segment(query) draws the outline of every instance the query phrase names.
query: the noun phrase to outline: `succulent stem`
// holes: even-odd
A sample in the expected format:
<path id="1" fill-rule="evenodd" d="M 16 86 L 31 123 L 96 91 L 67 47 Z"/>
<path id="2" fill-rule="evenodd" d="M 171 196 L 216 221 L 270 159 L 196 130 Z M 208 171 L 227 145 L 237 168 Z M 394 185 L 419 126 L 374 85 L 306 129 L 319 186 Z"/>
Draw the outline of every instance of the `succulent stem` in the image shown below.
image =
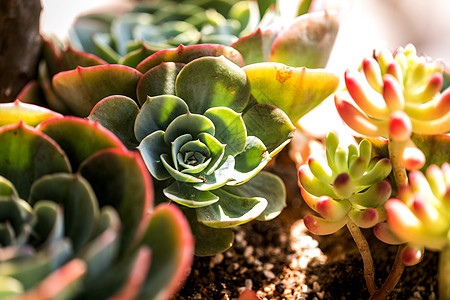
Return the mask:
<path id="1" fill-rule="evenodd" d="M 389 141 L 388 145 L 389 151 L 389 155 L 392 165 L 393 172 L 396 184 L 399 187 L 407 184 L 408 182 L 406 171 L 406 170 L 402 162 L 402 153 L 403 149 L 402 142 L 397 141 L 390 138 Z"/>
<path id="2" fill-rule="evenodd" d="M 449 277 L 450 271 L 450 243 L 448 243 L 442 250 L 440 254 L 438 271 L 439 293 L 439 298 L 442 299 L 450 299 L 450 275 Z"/>
<path id="3" fill-rule="evenodd" d="M 401 244 L 398 248 L 397 254 L 392 268 L 387 279 L 381 288 L 371 296 L 370 300 L 378 300 L 385 299 L 390 294 L 397 284 L 400 278 L 403 273 L 405 266 L 402 260 L 401 255 L 402 251 L 406 244 Z"/>
<path id="4" fill-rule="evenodd" d="M 354 240 L 357 246 L 363 260 L 364 268 L 364 274 L 366 285 L 371 296 L 376 292 L 375 279 L 375 270 L 372 257 L 368 243 L 366 239 L 357 225 L 350 220 L 349 220 L 347 224 L 348 229 Z"/>

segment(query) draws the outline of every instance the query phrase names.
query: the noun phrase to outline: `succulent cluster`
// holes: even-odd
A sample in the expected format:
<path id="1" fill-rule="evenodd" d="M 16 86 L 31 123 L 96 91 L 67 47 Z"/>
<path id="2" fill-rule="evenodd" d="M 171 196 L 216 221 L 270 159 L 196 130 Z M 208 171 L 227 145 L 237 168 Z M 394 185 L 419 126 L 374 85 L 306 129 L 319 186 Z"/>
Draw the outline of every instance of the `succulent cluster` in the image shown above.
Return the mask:
<path id="1" fill-rule="evenodd" d="M 150 178 L 143 162 L 137 153 L 128 151 L 116 136 L 95 122 L 70 116 L 66 117 L 44 108 L 17 101 L 0 105 L 0 205 L 1 209 L 0 228 L 0 295 L 12 297 L 20 295 L 24 299 L 156 299 L 166 299 L 175 292 L 186 276 L 191 264 L 193 251 L 193 241 L 187 221 L 176 207 L 166 204 L 153 208 L 153 191 Z"/>
<path id="2" fill-rule="evenodd" d="M 346 92 L 337 93 L 335 97 L 336 106 L 342 119 L 355 131 L 366 136 L 387 138 L 392 142 L 392 149 L 399 157 L 399 164 L 409 170 L 416 170 L 423 167 L 426 160 L 425 156 L 411 140 L 411 134 L 433 135 L 450 132 L 450 88 L 440 93 L 443 85 L 443 64 L 439 61 L 434 61 L 429 58 L 417 55 L 414 47 L 410 44 L 404 48 L 400 48 L 393 54 L 387 50 L 382 50 L 374 53 L 373 57 L 364 58 L 361 68 L 361 72 L 349 71 L 345 73 Z M 352 104 L 350 98 L 356 103 L 357 107 Z"/>
<path id="3" fill-rule="evenodd" d="M 358 146 L 352 144 L 346 149 L 340 146 L 336 135 L 332 132 L 327 135 L 325 142 L 326 148 L 326 162 L 317 157 L 310 156 L 307 165 L 302 165 L 299 169 L 299 183 L 303 198 L 310 207 L 321 215 L 321 217 L 310 215 L 305 216 L 304 221 L 306 227 L 315 234 L 329 234 L 334 233 L 350 221 L 362 228 L 369 228 L 384 220 L 386 216 L 383 205 L 391 195 L 391 186 L 386 179 L 392 169 L 389 159 L 372 157 L 371 143 L 367 140 L 363 139 Z"/>

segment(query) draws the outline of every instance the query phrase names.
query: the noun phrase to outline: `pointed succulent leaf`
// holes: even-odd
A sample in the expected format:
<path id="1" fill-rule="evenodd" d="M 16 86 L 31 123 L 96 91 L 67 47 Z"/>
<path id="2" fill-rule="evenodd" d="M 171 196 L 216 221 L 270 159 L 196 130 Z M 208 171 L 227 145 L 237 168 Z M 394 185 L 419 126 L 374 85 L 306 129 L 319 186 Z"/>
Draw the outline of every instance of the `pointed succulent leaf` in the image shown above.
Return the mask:
<path id="1" fill-rule="evenodd" d="M 214 136 L 215 132 L 215 128 L 213 123 L 206 117 L 202 115 L 196 114 L 187 113 L 177 117 L 170 123 L 166 129 L 164 136 L 164 141 L 168 144 L 172 142 L 179 136 L 187 133 L 191 135 L 194 139 L 198 138 L 198 135 L 202 133 L 206 133 Z"/>
<path id="2" fill-rule="evenodd" d="M 92 108 L 102 99 L 108 96 L 118 94 L 127 96 L 136 99 L 136 86 L 142 74 L 133 68 L 117 65 L 100 65 L 102 66 L 85 67 L 78 67 L 74 70 L 61 72 L 54 76 L 52 81 L 53 87 L 56 93 L 63 101 L 75 114 L 83 117 L 88 115 Z"/>
<path id="3" fill-rule="evenodd" d="M 91 37 L 92 43 L 95 49 L 94 51 L 96 55 L 100 57 L 105 60 L 109 64 L 117 64 L 120 58 L 120 56 L 114 48 L 114 42 L 112 37 L 110 33 L 94 32 Z"/>
<path id="4" fill-rule="evenodd" d="M 90 238 L 96 225 L 98 213 L 97 199 L 90 185 L 85 179 L 80 176 L 69 174 L 60 174 L 47 175 L 40 178 L 34 182 L 31 188 L 29 199 L 29 203 L 33 204 L 41 199 L 50 200 L 61 204 L 64 210 L 65 235 L 71 239 L 74 251 L 78 251 Z M 81 218 L 84 222 L 80 222 Z"/>
<path id="5" fill-rule="evenodd" d="M 61 51 L 61 56 L 63 61 L 65 65 L 65 69 L 68 70 L 76 69 L 78 66 L 83 67 L 87 67 L 91 66 L 107 64 L 107 62 L 100 58 L 92 54 L 75 50 L 73 47 L 69 46 Z"/>
<path id="6" fill-rule="evenodd" d="M 200 44 L 198 45 L 186 46 L 180 45 L 179 47 L 160 51 L 150 56 L 141 62 L 136 68 L 140 72 L 144 73 L 163 62 L 174 62 L 187 63 L 195 59 L 206 56 L 212 56 L 217 57 L 222 55 L 226 58 L 239 66 L 243 66 L 244 62 L 240 53 L 232 47 L 216 44 Z"/>
<path id="7" fill-rule="evenodd" d="M 288 116 L 281 109 L 269 104 L 259 104 L 254 106 L 244 114 L 243 118 L 246 126 L 248 135 L 252 135 L 261 139 L 272 157 L 280 151 L 281 151 L 280 146 L 285 146 L 285 142 L 290 140 L 293 136 L 295 128 Z"/>
<path id="8" fill-rule="evenodd" d="M 242 197 L 221 189 L 217 189 L 212 192 L 220 197 L 219 201 L 206 207 L 196 208 L 197 218 L 199 222 L 207 226 L 215 228 L 228 228 L 246 223 L 256 218 L 264 211 L 268 204 L 267 199 L 260 197 Z"/>
<path id="9" fill-rule="evenodd" d="M 189 224 L 178 209 L 173 205 L 161 204 L 153 212 L 145 234 L 143 238 L 142 243 L 149 246 L 152 252 L 152 263 L 143 287 L 137 299 L 163 299 L 168 298 L 178 289 L 180 285 L 186 278 L 192 263 L 194 248 L 194 242 L 193 237 L 189 229 Z"/>
<path id="10" fill-rule="evenodd" d="M 122 65 L 128 66 L 132 68 L 136 68 L 138 64 L 146 58 L 153 54 L 157 52 L 157 51 L 148 47 L 143 44 L 142 45 L 142 46 L 135 50 L 130 52 L 126 55 L 121 58 L 118 63 Z"/>
<path id="11" fill-rule="evenodd" d="M 257 220 L 265 221 L 270 220 L 279 215 L 282 210 L 286 205 L 286 190 L 283 181 L 277 176 L 268 172 L 262 171 L 248 181 L 244 184 L 236 186 L 223 186 L 221 189 L 235 195 L 237 195 L 248 198 L 253 197 L 262 197 L 266 199 L 268 203 L 268 205 L 264 211 L 257 218 Z"/>
<path id="12" fill-rule="evenodd" d="M 43 175 L 60 172 L 71 172 L 69 160 L 64 152 L 52 139 L 33 128 L 20 122 L 15 124 L 4 126 L 0 129 L 0 143 L 3 147 L 0 147 L 0 175 L 6 177 L 13 183 L 21 198 L 27 199 L 31 184 L 37 179 Z"/>
<path id="13" fill-rule="evenodd" d="M 77 170 L 80 164 L 91 155 L 101 150 L 111 148 L 117 148 L 125 151 L 126 149 L 117 137 L 98 123 L 74 117 L 66 117 L 62 119 L 53 119 L 42 123 L 36 128 L 41 132 L 52 138 L 64 150 L 68 157 L 72 166 L 73 170 Z"/>
<path id="14" fill-rule="evenodd" d="M 190 184 L 174 181 L 171 185 L 164 189 L 164 195 L 168 198 L 182 205 L 193 208 L 205 206 L 210 205 L 218 201 L 219 197 L 210 192 L 206 191 L 201 191 L 195 188 Z"/>
<path id="15" fill-rule="evenodd" d="M 226 145 L 225 155 L 232 155 L 234 156 L 243 151 L 246 144 L 246 140 L 247 136 L 246 131 L 246 125 L 243 120 L 241 114 L 235 112 L 231 109 L 224 107 L 209 108 L 204 114 L 204 116 L 211 120 L 214 124 L 215 128 L 215 134 L 214 136 L 217 140 Z"/>
<path id="16" fill-rule="evenodd" d="M 222 106 L 232 109 L 237 112 L 241 112 L 246 106 L 249 100 L 250 92 L 250 86 L 247 77 L 240 67 L 228 60 L 223 56 L 219 57 L 203 57 L 195 60 L 187 64 L 178 75 L 175 85 L 177 95 L 186 101 L 191 111 L 190 112 L 203 114 L 208 108 Z"/>
<path id="17" fill-rule="evenodd" d="M 146 165 L 152 176 L 158 180 L 165 180 L 171 177 L 169 173 L 164 166 L 161 159 L 161 155 L 170 153 L 170 149 L 168 145 L 164 142 L 164 131 L 159 130 L 152 133 L 143 139 L 139 145 L 138 149 Z"/>
<path id="18" fill-rule="evenodd" d="M 170 123 L 176 118 L 181 115 L 187 114 L 190 111 L 187 105 L 180 97 L 169 95 L 160 95 L 162 96 L 148 97 L 143 105 L 136 118 L 135 127 L 135 132 L 136 138 L 140 141 L 150 134 L 159 130 L 165 131 Z"/>
<path id="19" fill-rule="evenodd" d="M 35 126 L 44 121 L 53 118 L 61 118 L 62 115 L 46 108 L 31 104 L 24 103 L 18 100 L 11 103 L 4 103 L 0 104 L 0 126 L 2 126 L 22 121 L 26 124 L 31 126 Z"/>
<path id="20" fill-rule="evenodd" d="M 143 105 L 149 95 L 151 97 L 161 95 L 175 95 L 175 84 L 176 78 L 178 74 L 185 65 L 186 64 L 181 63 L 167 62 L 163 62 L 146 72 L 139 81 L 137 87 L 137 95 L 139 103 Z"/>
<path id="21" fill-rule="evenodd" d="M 116 208 L 121 219 L 123 230 L 121 241 L 122 248 L 128 248 L 132 243 L 135 235 L 144 215 L 153 203 L 153 197 L 151 179 L 138 153 L 126 151 L 122 151 L 118 149 L 107 149 L 94 154 L 82 164 L 79 171 L 81 175 L 89 181 L 97 197 L 100 206 L 110 205 Z"/>
<path id="22" fill-rule="evenodd" d="M 268 61 L 271 51 L 273 42 L 275 39 L 277 33 L 272 29 L 264 29 L 258 28 L 257 30 L 250 34 L 244 36 L 232 44 L 230 46 L 238 50 L 242 55 L 246 65 Z"/>
<path id="23" fill-rule="evenodd" d="M 114 95 L 105 98 L 95 105 L 87 118 L 92 121 L 96 121 L 116 135 L 127 148 L 133 149 L 139 144 L 134 134 L 134 130 L 133 130 L 135 122 L 139 109 L 135 101 L 128 97 L 119 95 Z"/>
<path id="24" fill-rule="evenodd" d="M 81 280 L 87 269 L 85 263 L 80 259 L 75 258 L 62 266 L 53 272 L 37 285 L 23 294 L 15 298 L 16 300 L 38 299 L 42 300 L 63 299 L 68 299 L 76 297 L 81 287 Z"/>
<path id="25" fill-rule="evenodd" d="M 329 57 L 337 35 L 339 26 L 336 14 L 331 11 L 321 11 L 319 12 L 309 13 L 296 18 L 292 24 L 281 31 L 277 36 L 273 43 L 272 51 L 269 60 L 274 62 L 278 62 L 295 67 L 322 68 L 326 66 Z"/>
<path id="26" fill-rule="evenodd" d="M 338 76 L 324 70 L 315 70 L 304 68 L 295 68 L 279 63 L 268 62 L 249 65 L 243 68 L 249 79 L 252 94 L 259 103 L 267 103 L 272 104 L 284 111 L 294 123 L 320 103 L 337 89 L 339 82 Z"/>

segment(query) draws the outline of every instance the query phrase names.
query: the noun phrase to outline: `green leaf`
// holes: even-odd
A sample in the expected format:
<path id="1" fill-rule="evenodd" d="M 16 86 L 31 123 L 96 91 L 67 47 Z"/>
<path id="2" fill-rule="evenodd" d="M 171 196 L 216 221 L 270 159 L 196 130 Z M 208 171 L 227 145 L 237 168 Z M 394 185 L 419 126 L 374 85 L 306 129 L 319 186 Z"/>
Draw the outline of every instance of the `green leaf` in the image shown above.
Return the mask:
<path id="1" fill-rule="evenodd" d="M 33 228 L 34 237 L 33 244 L 42 247 L 46 247 L 51 248 L 54 244 L 59 242 L 63 240 L 65 235 L 64 220 L 64 214 L 61 205 L 49 200 L 40 200 L 35 203 L 33 208 L 36 216 L 37 221 Z"/>
<path id="2" fill-rule="evenodd" d="M 292 24 L 281 31 L 274 40 L 271 54 L 269 58 L 270 61 L 282 63 L 293 67 L 324 68 L 326 65 L 336 38 L 338 32 L 339 24 L 336 14 L 331 11 L 321 11 L 319 12 L 309 13 L 296 18 Z"/>
<path id="3" fill-rule="evenodd" d="M 283 64 L 270 62 L 247 65 L 243 69 L 247 75 L 251 86 L 251 93 L 259 103 L 266 103 L 274 105 L 284 111 L 294 123 L 319 104 L 330 95 L 338 88 L 339 81 L 339 77 L 331 73 L 324 70 L 315 70 L 303 68 L 294 68 Z"/>
<path id="4" fill-rule="evenodd" d="M 295 127 L 289 118 L 281 109 L 269 104 L 257 104 L 246 112 L 243 117 L 247 130 L 247 134 L 255 136 L 261 139 L 272 157 L 281 150 L 280 147 L 281 145 L 285 146 L 285 142 L 291 140 L 294 134 Z"/>
<path id="5" fill-rule="evenodd" d="M 139 103 L 143 105 L 149 96 L 151 97 L 161 95 L 175 95 L 175 84 L 176 78 L 179 73 L 185 64 L 181 63 L 165 62 L 167 63 L 162 63 L 154 67 L 145 73 L 139 81 L 137 87 L 137 95 Z"/>
<path id="6" fill-rule="evenodd" d="M 121 246 L 123 250 L 131 245 L 144 216 L 152 204 L 153 200 L 152 186 L 150 177 L 138 153 L 137 152 L 121 151 L 117 149 L 106 149 L 92 156 L 83 163 L 80 167 L 79 173 L 89 181 L 97 197 L 100 207 L 107 205 L 113 206 L 119 214 L 122 224 Z"/>
<path id="7" fill-rule="evenodd" d="M 214 172 L 222 161 L 222 160 L 225 155 L 225 150 L 226 146 L 225 144 L 221 144 L 216 138 L 209 134 L 205 133 L 201 133 L 198 137 L 200 141 L 204 143 L 208 148 L 211 153 L 211 160 L 208 166 L 205 170 L 205 175 L 209 175 Z"/>
<path id="8" fill-rule="evenodd" d="M 258 28 L 257 30 L 250 34 L 242 37 L 238 40 L 232 44 L 230 46 L 238 50 L 242 55 L 244 59 L 246 65 L 262 62 L 265 62 L 269 60 L 269 56 L 271 52 L 273 42 L 275 39 L 277 32 L 271 29 L 264 29 Z"/>
<path id="9" fill-rule="evenodd" d="M 136 68 L 138 64 L 146 58 L 155 53 L 156 53 L 156 51 L 142 44 L 139 48 L 135 50 L 130 52 L 126 55 L 121 58 L 118 63 L 122 65 L 128 66 L 132 68 Z"/>
<path id="10" fill-rule="evenodd" d="M 165 154 L 161 154 L 161 160 L 168 173 L 176 180 L 181 182 L 192 183 L 200 183 L 204 181 L 202 179 L 189 174 L 183 173 L 175 169 L 170 163 L 170 159 L 169 155 Z"/>
<path id="11" fill-rule="evenodd" d="M 40 131 L 53 139 L 64 150 L 68 157 L 72 166 L 73 170 L 77 170 L 80 164 L 87 158 L 93 154 L 103 149 L 116 148 L 126 151 L 125 147 L 115 135 L 97 123 L 91 121 L 73 117 L 66 117 L 62 119 L 53 119 L 40 124 L 37 128 Z"/>
<path id="12" fill-rule="evenodd" d="M 199 190 L 204 191 L 216 189 L 224 185 L 228 182 L 233 179 L 232 176 L 234 171 L 235 163 L 235 158 L 231 155 L 227 157 L 213 173 L 204 175 L 202 176 L 203 182 L 198 183 L 194 184 L 194 187 Z"/>
<path id="13" fill-rule="evenodd" d="M 161 161 L 161 155 L 165 153 L 167 154 L 170 153 L 170 149 L 168 145 L 164 142 L 164 131 L 159 130 L 152 133 L 143 139 L 139 145 L 138 149 L 146 165 L 152 176 L 158 180 L 163 180 L 168 179 L 171 177 Z"/>
<path id="14" fill-rule="evenodd" d="M 175 48 L 159 51 L 142 61 L 136 68 L 139 72 L 144 73 L 163 62 L 173 62 L 188 63 L 193 60 L 202 57 L 209 56 L 218 57 L 223 55 L 226 58 L 239 66 L 243 66 L 244 62 L 240 53 L 235 48 L 217 44 L 198 44 L 200 45 L 185 46 L 181 45 Z"/>
<path id="15" fill-rule="evenodd" d="M 94 14 L 79 17 L 75 22 L 71 28 L 69 32 L 71 43 L 75 48 L 85 52 L 92 53 L 98 55 L 96 47 L 93 43 L 92 39 L 92 35 L 99 32 L 106 33 L 110 32 L 110 26 L 111 20 L 107 20 L 109 16 L 106 15 Z"/>
<path id="16" fill-rule="evenodd" d="M 225 58 L 226 57 L 205 57 L 197 59 L 187 64 L 179 73 L 175 84 L 177 96 L 181 97 L 189 106 L 191 112 L 203 114 L 208 109 L 212 107 L 227 107 L 238 112 L 242 111 L 246 106 L 248 102 L 250 94 L 250 86 L 247 77 L 240 67 Z"/>
<path id="17" fill-rule="evenodd" d="M 145 234 L 141 243 L 149 246 L 152 252 L 152 260 L 150 268 L 143 287 L 137 299 L 152 299 L 163 298 L 174 293 L 178 288 L 180 283 L 186 279 L 193 260 L 194 242 L 188 223 L 181 212 L 174 205 L 163 204 L 157 206 L 152 215 Z"/>
<path id="18" fill-rule="evenodd" d="M 426 163 L 422 169 L 423 173 L 432 163 L 441 167 L 443 163 L 449 162 L 450 144 L 450 134 L 446 134 L 430 135 L 412 134 L 411 138 L 415 145 L 421 150 L 422 150 L 426 158 Z"/>
<path id="19" fill-rule="evenodd" d="M 104 98 L 96 104 L 87 118 L 92 121 L 96 121 L 109 130 L 121 140 L 121 141 L 128 149 L 133 150 L 139 144 L 134 134 L 134 125 L 139 109 L 135 101 L 128 97 L 119 95 L 115 95 Z"/>
<path id="20" fill-rule="evenodd" d="M 202 115 L 196 114 L 187 113 L 179 116 L 174 119 L 167 127 L 164 135 L 164 139 L 167 145 L 168 144 L 174 141 L 177 137 L 187 133 L 191 135 L 193 139 L 197 139 L 199 134 L 204 133 L 214 136 L 215 132 L 215 128 L 213 123 L 209 119 Z"/>
<path id="21" fill-rule="evenodd" d="M 92 34 L 91 38 L 93 45 L 95 48 L 94 53 L 103 59 L 109 64 L 117 64 L 120 58 L 120 56 L 114 48 L 114 42 L 112 36 L 108 33 L 96 32 Z"/>
<path id="22" fill-rule="evenodd" d="M 127 54 L 127 42 L 134 40 L 133 32 L 136 27 L 141 24 L 147 25 L 151 24 L 153 20 L 152 15 L 145 13 L 130 12 L 117 17 L 116 17 L 111 24 L 111 33 L 116 44 L 116 47 L 120 55 L 123 56 Z"/>
<path id="23" fill-rule="evenodd" d="M 160 95 L 162 96 L 150 97 L 147 98 L 136 118 L 135 127 L 135 134 L 137 139 L 141 141 L 150 134 L 159 130 L 165 131 L 168 125 L 177 117 L 188 113 L 189 109 L 186 103 L 181 98 L 170 95 Z"/>
<path id="24" fill-rule="evenodd" d="M 214 137 L 222 143 L 226 145 L 225 151 L 225 155 L 235 155 L 243 151 L 246 143 L 247 134 L 246 133 L 246 127 L 242 118 L 241 114 L 235 112 L 231 109 L 224 107 L 218 107 L 214 108 L 210 108 L 203 114 L 214 123 L 215 129 L 215 133 Z"/>
<path id="25" fill-rule="evenodd" d="M 185 215 L 188 221 L 193 235 L 195 240 L 195 256 L 211 256 L 225 251 L 231 247 L 233 243 L 234 239 L 234 233 L 232 229 L 228 228 L 212 228 L 204 225 L 198 222 L 196 214 L 194 209 L 182 207 L 183 214 Z"/>
<path id="26" fill-rule="evenodd" d="M 190 184 L 175 181 L 175 182 L 163 190 L 165 196 L 170 199 L 182 205 L 193 208 L 205 206 L 209 205 L 218 201 L 219 197 L 207 191 L 200 191 L 196 189 Z"/>
<path id="27" fill-rule="evenodd" d="M 2 126 L 22 121 L 26 124 L 34 127 L 35 126 L 42 122 L 52 118 L 61 118 L 62 115 L 46 108 L 31 104 L 24 103 L 18 100 L 11 103 L 0 103 L 0 126 Z"/>
<path id="28" fill-rule="evenodd" d="M 42 177 L 33 183 L 28 201 L 32 204 L 40 200 L 50 200 L 62 205 L 64 212 L 64 223 L 65 233 L 71 240 L 74 251 L 78 251 L 90 238 L 95 228 L 98 216 L 98 206 L 96 197 L 90 185 L 85 179 L 80 176 L 69 174 L 63 174 L 59 174 L 47 175 Z M 82 218 L 83 222 L 79 222 Z"/>
<path id="29" fill-rule="evenodd" d="M 197 218 L 199 222 L 207 226 L 215 228 L 228 228 L 246 223 L 256 218 L 264 211 L 268 204 L 266 199 L 261 197 L 242 197 L 230 193 L 221 189 L 213 190 L 213 193 L 220 197 L 219 201 L 206 207 L 196 208 Z"/>
<path id="30" fill-rule="evenodd" d="M 83 67 L 87 67 L 91 66 L 107 64 L 107 62 L 100 58 L 92 54 L 75 50 L 72 46 L 68 46 L 61 51 L 61 57 L 65 65 L 65 70 L 71 70 L 77 68 L 78 66 Z"/>
<path id="31" fill-rule="evenodd" d="M 87 116 L 93 107 L 102 99 L 111 95 L 124 95 L 136 99 L 136 86 L 142 74 L 134 69 L 129 67 L 118 65 L 101 65 L 83 68 L 78 66 L 75 70 L 61 72 L 54 76 L 52 82 L 54 90 L 58 96 L 62 99 L 65 105 L 77 115 L 83 117 Z"/>
<path id="32" fill-rule="evenodd" d="M 0 277 L 0 298 L 16 296 L 18 296 L 24 293 L 24 289 L 23 286 L 20 281 L 12 277 L 11 277 L 4 276 Z"/>
<path id="33" fill-rule="evenodd" d="M 186 143 L 190 141 L 192 141 L 192 136 L 189 134 L 185 134 L 176 138 L 171 144 L 171 154 L 173 165 L 174 166 L 176 170 L 180 171 L 178 164 L 177 156 L 179 152 L 181 147 Z"/>
<path id="34" fill-rule="evenodd" d="M 265 221 L 270 220 L 278 216 L 286 205 L 286 190 L 283 181 L 277 176 L 268 172 L 262 171 L 247 182 L 238 186 L 225 186 L 221 189 L 232 194 L 244 197 L 262 197 L 266 199 L 269 204 L 262 214 L 257 217 L 258 220 Z"/>
<path id="35" fill-rule="evenodd" d="M 3 126 L 0 130 L 0 170 L 0 175 L 5 177 L 13 183 L 21 198 L 27 199 L 31 185 L 34 181 L 44 175 L 60 172 L 71 172 L 69 160 L 64 152 L 52 139 L 33 128 L 26 125 L 21 122 L 7 126 Z"/>

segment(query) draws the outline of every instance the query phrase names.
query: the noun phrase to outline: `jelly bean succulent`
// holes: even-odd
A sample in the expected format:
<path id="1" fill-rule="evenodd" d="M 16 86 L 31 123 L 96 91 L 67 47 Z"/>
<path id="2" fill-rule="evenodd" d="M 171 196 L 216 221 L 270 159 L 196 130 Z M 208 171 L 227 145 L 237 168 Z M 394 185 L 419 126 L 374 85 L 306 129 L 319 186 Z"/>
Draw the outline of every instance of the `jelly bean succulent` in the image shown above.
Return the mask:
<path id="1" fill-rule="evenodd" d="M 326 160 L 311 156 L 308 163 L 299 167 L 299 183 L 304 201 L 321 216 L 306 215 L 304 219 L 305 226 L 314 234 L 330 234 L 347 225 L 363 258 L 365 278 L 371 299 L 385 299 L 397 283 L 405 267 L 417 264 L 421 259 L 425 248 L 443 251 L 440 275 L 441 286 L 440 294 L 443 299 L 450 297 L 448 278 L 449 267 L 445 262 L 449 226 L 446 199 L 448 192 L 448 170 L 450 142 L 450 89 L 443 84 L 443 62 L 417 55 L 415 46 L 409 45 L 392 53 L 386 50 L 374 51 L 373 56 L 364 59 L 359 71 L 347 70 L 344 75 L 346 89 L 335 94 L 335 104 L 340 117 L 352 130 L 360 135 L 358 147 L 352 144 L 346 149 L 340 148 L 335 134 L 331 133 L 325 138 Z M 390 273 L 383 285 L 378 289 L 375 284 L 373 262 L 368 243 L 359 228 L 373 227 L 375 235 L 387 244 L 399 244 L 397 256 Z"/>
<path id="2" fill-rule="evenodd" d="M 175 206 L 163 204 L 153 208 L 153 191 L 150 177 L 138 153 L 127 150 L 117 137 L 96 122 L 60 114 L 41 107 L 17 101 L 0 105 L 0 213 L 0 295 L 13 299 L 169 299 L 186 277 L 192 260 L 193 250 L 193 240 L 187 221 Z"/>

